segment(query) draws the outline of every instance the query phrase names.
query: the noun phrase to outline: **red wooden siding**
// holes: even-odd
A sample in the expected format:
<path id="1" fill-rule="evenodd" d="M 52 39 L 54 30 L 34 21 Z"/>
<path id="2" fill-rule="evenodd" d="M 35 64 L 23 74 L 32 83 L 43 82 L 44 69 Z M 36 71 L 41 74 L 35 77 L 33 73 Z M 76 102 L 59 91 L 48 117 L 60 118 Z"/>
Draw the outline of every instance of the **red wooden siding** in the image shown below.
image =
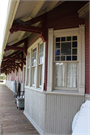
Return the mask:
<path id="1" fill-rule="evenodd" d="M 14 81 L 15 79 L 15 72 L 12 72 L 11 75 L 11 81 Z"/>
<path id="2" fill-rule="evenodd" d="M 16 71 L 16 81 L 19 82 L 19 71 L 20 70 Z"/>
<path id="3" fill-rule="evenodd" d="M 90 70 L 90 65 L 89 67 L 90 63 L 89 65 L 90 59 L 90 52 L 89 39 L 89 19 L 86 19 L 85 22 L 85 92 L 86 94 L 90 94 L 90 76 L 89 78 Z"/>
<path id="4" fill-rule="evenodd" d="M 81 24 L 84 24 L 84 19 L 79 18 L 78 15 L 77 11 L 83 6 L 84 6 L 84 2 L 76 1 L 69 1 L 65 2 L 60 5 L 48 13 L 47 20 L 47 24 L 48 28 L 61 29 L 73 28 L 77 27 Z"/>
<path id="5" fill-rule="evenodd" d="M 23 83 L 23 71 L 22 69 L 22 74 L 21 83 Z"/>
<path id="6" fill-rule="evenodd" d="M 37 40 L 40 36 L 40 34 L 36 34 L 35 33 L 31 34 L 30 38 L 28 40 L 28 47 L 30 47 L 36 40 L 37 42 Z"/>

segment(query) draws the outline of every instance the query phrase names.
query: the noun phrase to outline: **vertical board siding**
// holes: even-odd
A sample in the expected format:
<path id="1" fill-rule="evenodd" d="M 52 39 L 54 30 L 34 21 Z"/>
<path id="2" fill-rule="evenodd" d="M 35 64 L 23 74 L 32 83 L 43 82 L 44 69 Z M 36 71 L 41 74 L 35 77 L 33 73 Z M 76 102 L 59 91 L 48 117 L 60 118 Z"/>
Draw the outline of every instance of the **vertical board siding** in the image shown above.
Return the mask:
<path id="1" fill-rule="evenodd" d="M 70 135 L 72 132 L 72 122 L 75 115 L 78 111 L 79 111 L 80 107 L 84 101 L 84 97 L 82 96 L 63 95 L 51 94 L 46 94 L 35 91 L 29 89 L 25 89 L 25 111 L 33 120 L 45 134 L 56 134 L 65 135 L 69 134 Z"/>
<path id="2" fill-rule="evenodd" d="M 45 121 L 46 119 L 45 126 L 45 131 L 47 131 L 47 133 L 56 134 L 71 134 L 72 132 L 72 122 L 74 117 L 77 112 L 78 111 L 79 111 L 81 105 L 84 101 L 84 97 L 76 96 L 55 95 L 47 95 L 46 98 L 46 117 Z"/>
<path id="3" fill-rule="evenodd" d="M 44 126 L 45 114 L 45 95 L 41 93 L 28 89 L 25 89 L 25 111 L 33 120 L 41 129 L 43 131 L 44 130 Z"/>

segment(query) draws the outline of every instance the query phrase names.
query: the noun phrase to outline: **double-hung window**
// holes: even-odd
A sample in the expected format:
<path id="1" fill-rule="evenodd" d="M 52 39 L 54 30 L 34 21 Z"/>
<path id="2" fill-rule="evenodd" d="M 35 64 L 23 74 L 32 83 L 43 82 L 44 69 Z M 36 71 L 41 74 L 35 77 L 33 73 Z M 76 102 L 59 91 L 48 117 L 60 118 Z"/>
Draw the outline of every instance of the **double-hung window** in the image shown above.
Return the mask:
<path id="1" fill-rule="evenodd" d="M 77 82 L 78 77 L 77 79 L 78 73 L 78 65 L 77 61 L 78 57 L 77 53 L 78 51 L 78 45 L 77 36 L 75 35 L 76 36 L 71 36 L 59 37 L 55 37 L 55 58 L 54 56 L 55 60 L 54 58 L 55 72 L 55 88 L 57 89 L 59 88 L 60 90 L 60 87 L 65 88 L 77 88 L 78 84 L 77 85 L 78 80 Z"/>
<path id="2" fill-rule="evenodd" d="M 36 82 L 36 63 L 37 65 L 36 61 L 36 57 L 37 47 L 33 49 L 32 52 L 32 86 L 35 86 Z"/>
<path id="3" fill-rule="evenodd" d="M 44 44 L 41 38 L 39 38 L 33 45 L 29 47 L 27 51 L 28 51 L 27 64 L 27 69 L 26 67 L 27 71 L 26 69 L 27 82 L 26 82 L 30 87 L 27 88 L 34 89 L 43 90 L 44 86 L 43 88 L 44 80 L 44 64 L 45 56 L 44 58 L 45 51 L 44 53 L 45 49 L 44 50 L 45 46 L 45 42 Z"/>
<path id="4" fill-rule="evenodd" d="M 39 87 L 42 87 L 43 79 L 43 68 L 44 56 L 43 57 L 44 53 L 44 44 L 43 43 L 39 45 Z"/>
<path id="5" fill-rule="evenodd" d="M 59 30 L 49 29 L 48 34 L 48 64 L 47 89 L 48 92 L 55 90 L 57 91 L 60 90 L 59 92 L 63 92 L 65 93 L 67 89 L 67 92 L 75 93 L 84 94 L 85 92 L 85 26 L 83 25 L 79 25 L 79 27 L 75 28 L 65 29 Z"/>

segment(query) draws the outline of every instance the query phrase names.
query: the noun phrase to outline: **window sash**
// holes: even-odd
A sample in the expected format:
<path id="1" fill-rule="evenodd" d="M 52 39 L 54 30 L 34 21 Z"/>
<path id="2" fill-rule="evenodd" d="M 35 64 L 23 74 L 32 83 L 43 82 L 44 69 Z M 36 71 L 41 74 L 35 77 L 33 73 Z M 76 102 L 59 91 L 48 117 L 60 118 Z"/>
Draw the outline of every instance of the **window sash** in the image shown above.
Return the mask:
<path id="1" fill-rule="evenodd" d="M 39 65 L 39 87 L 42 87 L 43 79 L 43 64 L 41 65 Z"/>
<path id="2" fill-rule="evenodd" d="M 39 45 L 39 64 L 42 64 L 44 60 L 43 56 L 44 48 L 44 44 L 43 43 Z"/>
<path id="3" fill-rule="evenodd" d="M 76 35 L 76 36 L 65 36 L 65 41 L 61 41 L 61 38 L 64 38 L 60 36 L 60 37 L 57 36 L 57 37 L 56 36 L 54 42 L 55 45 L 54 45 L 54 62 L 59 62 L 59 61 L 62 61 L 63 62 L 63 61 L 75 61 L 76 62 L 78 60 L 78 36 Z M 64 52 L 64 49 L 65 49 L 65 53 L 66 53 L 66 51 L 67 49 L 65 49 L 65 47 L 70 46 L 70 48 L 68 49 L 68 53 L 70 53 L 70 54 L 62 54 L 62 51 L 61 51 L 63 49 Z M 70 41 L 67 41 L 67 39 L 68 37 L 71 37 L 71 40 Z M 74 43 L 77 42 L 77 46 L 76 46 L 75 45 L 73 46 Z M 65 46 L 64 48 L 62 48 L 62 44 Z M 57 41 L 57 38 L 60 38 L 60 40 Z M 73 39 L 73 37 L 77 37 L 76 39 Z M 77 59 L 77 60 L 74 59 Z M 70 48 L 72 48 L 70 49 Z M 75 54 L 76 53 L 76 54 Z"/>
<path id="4" fill-rule="evenodd" d="M 32 86 L 35 86 L 36 82 L 36 67 L 32 67 Z"/>
<path id="5" fill-rule="evenodd" d="M 28 68 L 27 71 L 27 85 L 30 86 L 30 68 Z"/>
<path id="6" fill-rule="evenodd" d="M 61 68 L 60 66 L 61 70 L 59 68 L 60 71 L 58 72 L 61 72 L 61 75 L 57 73 L 56 74 L 56 62 L 54 66 L 55 67 L 54 82 L 54 88 L 57 89 L 61 89 L 59 88 L 63 89 L 61 88 L 66 89 L 70 89 L 71 88 L 75 90 L 76 89 L 77 91 L 78 85 L 78 62 L 73 62 L 75 63 L 70 62 L 66 63 L 65 61 L 64 66 L 65 64 L 64 68 L 62 64 Z M 70 73 L 70 69 L 69 71 L 70 67 L 69 65 L 71 65 L 71 76 L 69 75 Z M 61 78 L 60 76 L 62 75 L 64 77 Z M 61 64 L 63 63 L 59 63 L 57 64 Z M 57 82 L 58 86 L 56 84 Z M 58 80 L 57 78 L 58 75 Z M 76 81 L 76 86 L 75 84 Z M 76 69 L 75 67 L 76 65 Z M 75 74 L 76 72 L 76 76 Z M 57 74 L 57 77 L 56 75 Z"/>

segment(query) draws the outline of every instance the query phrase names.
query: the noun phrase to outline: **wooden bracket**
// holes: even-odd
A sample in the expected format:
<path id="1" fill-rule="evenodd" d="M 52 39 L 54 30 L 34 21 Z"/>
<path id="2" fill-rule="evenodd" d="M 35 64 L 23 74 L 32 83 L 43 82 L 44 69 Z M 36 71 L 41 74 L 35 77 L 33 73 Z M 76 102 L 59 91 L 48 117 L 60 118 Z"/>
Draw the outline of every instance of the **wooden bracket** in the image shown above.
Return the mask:
<path id="1" fill-rule="evenodd" d="M 22 51 L 20 50 L 24 51 L 26 49 L 23 47 L 19 47 L 9 46 L 5 46 L 7 47 L 3 50 L 6 52 L 8 50 L 19 50 Z"/>
<path id="2" fill-rule="evenodd" d="M 11 29 L 10 30 L 11 35 L 13 32 L 22 31 L 35 33 L 40 34 L 40 36 L 42 39 L 44 43 L 46 40 L 46 36 L 47 32 L 46 34 L 47 28 L 47 13 L 45 13 L 45 14 L 32 19 L 28 21 L 24 22 L 20 20 L 18 20 L 14 21 Z M 33 24 L 38 22 L 41 21 L 42 25 L 42 27 L 38 27 L 30 26 Z"/>
<path id="3" fill-rule="evenodd" d="M 21 61 L 25 66 L 26 64 L 27 63 L 23 60 L 26 60 L 26 58 L 22 58 L 18 55 L 16 54 L 17 57 L 20 61 L 21 59 Z"/>

